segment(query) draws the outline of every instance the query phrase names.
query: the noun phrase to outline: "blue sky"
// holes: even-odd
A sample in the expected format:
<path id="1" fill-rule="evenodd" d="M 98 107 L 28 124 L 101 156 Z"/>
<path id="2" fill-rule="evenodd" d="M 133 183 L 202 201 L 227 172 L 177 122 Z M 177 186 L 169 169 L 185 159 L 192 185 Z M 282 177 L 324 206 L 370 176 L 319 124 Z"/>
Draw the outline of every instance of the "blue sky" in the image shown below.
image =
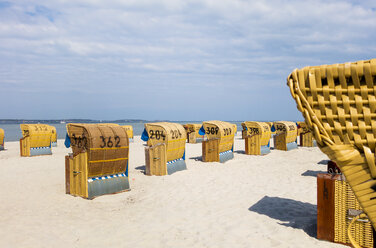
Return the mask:
<path id="1" fill-rule="evenodd" d="M 334 1 L 330 0 L 296 1 L 275 0 L 259 1 L 233 0 L 111 0 L 107 1 L 91 0 L 66 1 L 62 0 L 0 1 L 0 118 L 56 119 L 61 118 L 134 119 L 205 120 L 211 119 L 230 120 L 291 120 L 302 119 L 286 85 L 286 78 L 293 69 L 311 65 L 330 64 L 376 58 L 376 1 Z"/>

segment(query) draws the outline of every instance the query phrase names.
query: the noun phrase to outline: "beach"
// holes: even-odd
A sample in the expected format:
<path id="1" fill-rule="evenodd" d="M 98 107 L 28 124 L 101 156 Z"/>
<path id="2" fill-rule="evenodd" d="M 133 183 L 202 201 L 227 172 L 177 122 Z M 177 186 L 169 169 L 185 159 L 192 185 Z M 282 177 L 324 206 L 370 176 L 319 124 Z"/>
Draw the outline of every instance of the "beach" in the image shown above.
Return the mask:
<path id="1" fill-rule="evenodd" d="M 186 158 L 187 170 L 177 172 L 168 176 L 148 176 L 144 175 L 145 165 L 144 143 L 138 135 L 130 145 L 129 176 L 131 191 L 110 195 L 102 196 L 89 200 L 65 194 L 65 156 L 72 150 L 64 147 L 64 140 L 58 140 L 58 147 L 52 147 L 53 155 L 33 157 L 19 157 L 19 142 L 5 142 L 6 151 L 0 151 L 0 168 L 1 178 L 0 197 L 3 201 L 0 205 L 0 247 L 182 247 L 341 247 L 345 246 L 316 239 L 316 174 L 326 171 L 327 156 L 316 147 L 312 148 L 302 147 L 287 152 L 275 150 L 264 156 L 253 156 L 244 154 L 245 145 L 239 132 L 235 138 L 234 159 L 223 163 L 205 163 L 201 161 L 202 149 L 201 144 L 186 144 Z"/>

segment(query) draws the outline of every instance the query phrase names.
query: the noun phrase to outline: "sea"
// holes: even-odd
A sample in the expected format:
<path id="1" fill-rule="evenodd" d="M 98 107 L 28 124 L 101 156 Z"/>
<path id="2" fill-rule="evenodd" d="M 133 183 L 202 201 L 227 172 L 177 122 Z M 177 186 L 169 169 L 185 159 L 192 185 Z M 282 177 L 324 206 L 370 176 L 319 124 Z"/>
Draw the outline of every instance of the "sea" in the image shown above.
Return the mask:
<path id="1" fill-rule="evenodd" d="M 22 133 L 20 128 L 20 124 L 0 124 L 0 128 L 4 129 L 5 137 L 5 141 L 19 141 L 22 137 Z M 131 125 L 133 126 L 134 136 L 141 135 L 144 129 L 144 124 L 149 122 L 132 122 L 126 123 L 128 122 L 121 122 L 123 123 L 118 123 L 116 124 L 123 125 Z M 55 124 L 45 123 L 47 124 L 55 127 L 58 137 L 58 139 L 65 139 L 67 131 L 66 130 L 66 123 Z M 237 130 L 240 131 L 242 130 L 241 123 L 240 121 L 228 121 L 237 125 Z M 171 121 L 171 122 L 183 124 L 192 123 L 198 123 L 200 122 L 184 121 Z"/>

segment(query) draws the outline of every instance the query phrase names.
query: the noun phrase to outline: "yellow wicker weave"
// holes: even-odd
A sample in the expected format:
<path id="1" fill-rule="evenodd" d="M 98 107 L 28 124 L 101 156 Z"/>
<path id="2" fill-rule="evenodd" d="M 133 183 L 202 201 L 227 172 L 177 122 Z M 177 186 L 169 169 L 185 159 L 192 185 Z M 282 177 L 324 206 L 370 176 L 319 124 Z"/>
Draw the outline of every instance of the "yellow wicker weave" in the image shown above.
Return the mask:
<path id="1" fill-rule="evenodd" d="M 361 206 L 371 221 L 376 228 L 376 177 L 375 154 L 376 142 L 375 138 L 376 132 L 376 59 L 351 63 L 306 67 L 302 69 L 295 69 L 289 76 L 287 80 L 291 93 L 297 104 L 297 109 L 301 111 L 309 128 L 313 133 L 319 147 L 329 158 L 337 163 L 350 185 Z"/>
<path id="2" fill-rule="evenodd" d="M 362 210 L 362 209 L 359 203 L 356 199 L 354 194 L 349 185 L 345 180 L 335 180 L 335 216 L 334 229 L 335 227 L 334 236 L 334 242 L 348 244 L 351 242 L 348 236 L 348 228 L 351 220 L 354 216 L 350 219 L 348 212 L 350 210 Z M 363 221 L 356 221 L 350 228 L 351 235 L 354 237 L 356 243 L 363 247 L 373 247 L 373 235 L 371 223 L 367 220 Z"/>

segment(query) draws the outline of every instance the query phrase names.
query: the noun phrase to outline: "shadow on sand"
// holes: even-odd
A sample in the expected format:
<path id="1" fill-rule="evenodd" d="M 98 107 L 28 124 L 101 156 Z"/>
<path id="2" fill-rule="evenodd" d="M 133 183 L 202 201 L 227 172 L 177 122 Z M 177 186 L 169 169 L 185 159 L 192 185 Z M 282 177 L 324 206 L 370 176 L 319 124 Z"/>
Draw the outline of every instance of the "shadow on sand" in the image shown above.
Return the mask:
<path id="1" fill-rule="evenodd" d="M 141 166 L 135 167 L 136 170 L 140 170 L 141 172 L 145 173 L 146 169 L 146 166 L 145 165 Z"/>
<path id="2" fill-rule="evenodd" d="M 300 175 L 303 176 L 308 176 L 317 177 L 317 174 L 322 173 L 326 173 L 326 171 L 318 171 L 308 170 L 306 171 Z"/>
<path id="3" fill-rule="evenodd" d="M 329 160 L 321 160 L 321 161 L 316 164 L 327 165 L 329 161 Z"/>
<path id="4" fill-rule="evenodd" d="M 198 156 L 196 157 L 192 157 L 188 158 L 196 161 L 202 161 L 202 156 Z"/>
<path id="5" fill-rule="evenodd" d="M 272 197 L 264 196 L 261 200 L 249 208 L 249 210 L 269 217 L 281 221 L 279 224 L 285 226 L 303 230 L 305 232 L 310 236 L 316 238 L 317 232 L 317 206 L 309 203 L 305 203 L 298 201 L 290 199 L 276 197 Z"/>

